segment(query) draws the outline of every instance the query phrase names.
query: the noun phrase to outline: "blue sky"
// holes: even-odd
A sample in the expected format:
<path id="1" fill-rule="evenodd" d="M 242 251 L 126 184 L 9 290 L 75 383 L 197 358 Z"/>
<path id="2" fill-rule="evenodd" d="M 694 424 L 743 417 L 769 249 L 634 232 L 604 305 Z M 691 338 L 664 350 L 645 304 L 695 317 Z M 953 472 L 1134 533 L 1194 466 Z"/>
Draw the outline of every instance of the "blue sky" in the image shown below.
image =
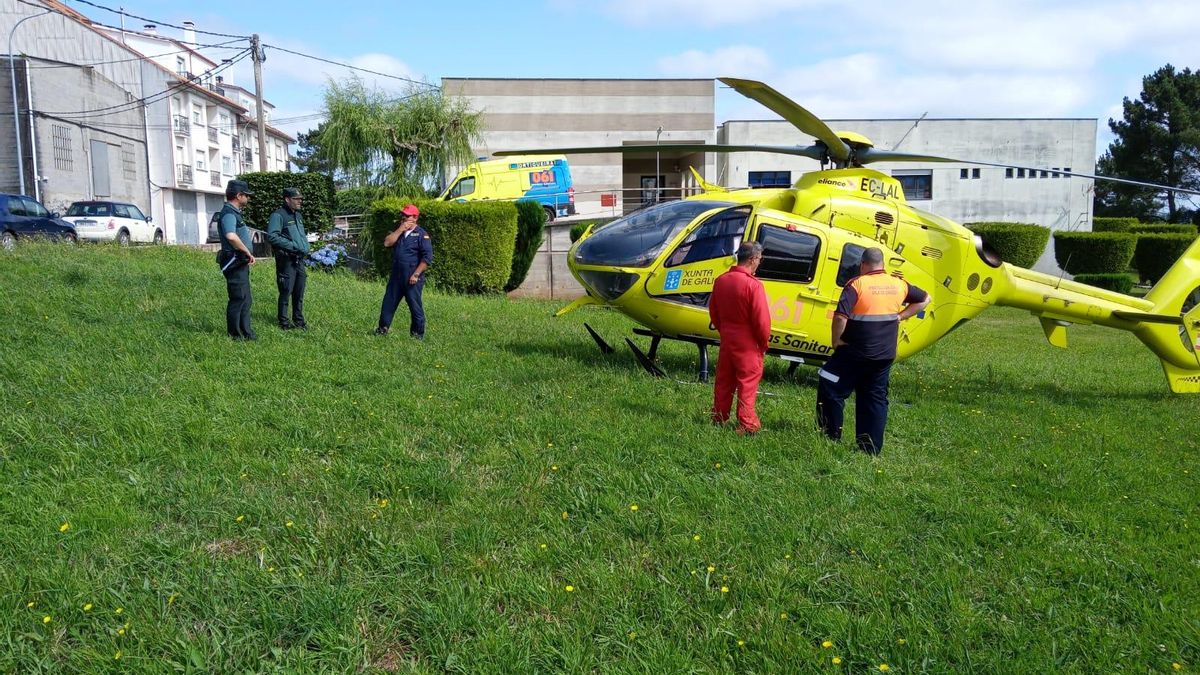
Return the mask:
<path id="1" fill-rule="evenodd" d="M 930 0 L 920 3 L 806 0 L 528 0 L 520 2 L 395 3 L 213 0 L 187 5 L 149 0 L 98 0 L 104 4 L 172 24 L 192 19 L 199 29 L 240 34 L 259 33 L 267 43 L 383 72 L 438 83 L 441 77 L 712 77 L 727 75 L 764 80 L 823 118 L 949 117 L 1091 117 L 1100 119 L 1099 152 L 1107 145 L 1106 119 L 1119 115 L 1121 98 L 1138 96 L 1141 78 L 1169 61 L 1177 67 L 1200 67 L 1200 3 L 1195 0 L 1092 0 L 976 2 Z M 277 106 L 276 119 L 319 112 L 325 78 L 347 76 L 346 70 L 270 50 L 264 70 L 266 97 Z M 773 118 L 770 112 L 728 90 L 717 89 L 717 120 Z M 117 25 L 120 17 L 73 0 L 64 2 L 98 21 Z M 404 83 L 365 75 L 367 81 L 386 90 L 403 91 Z M 244 62 L 233 78 L 250 89 L 254 83 Z M 294 133 L 316 125 L 308 121 L 283 127 Z M 144 22 L 125 19 L 130 28 Z"/>

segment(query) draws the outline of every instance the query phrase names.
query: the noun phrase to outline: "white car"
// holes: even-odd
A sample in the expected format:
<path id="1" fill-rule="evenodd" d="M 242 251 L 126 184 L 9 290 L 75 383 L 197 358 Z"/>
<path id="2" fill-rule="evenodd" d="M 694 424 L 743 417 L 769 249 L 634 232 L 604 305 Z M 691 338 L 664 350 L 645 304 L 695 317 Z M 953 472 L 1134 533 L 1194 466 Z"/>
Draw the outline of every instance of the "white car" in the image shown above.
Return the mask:
<path id="1" fill-rule="evenodd" d="M 137 206 L 127 203 L 103 201 L 87 201 L 72 203 L 63 219 L 72 224 L 81 240 L 98 241 L 115 241 L 122 245 L 127 245 L 132 242 L 138 242 L 159 244 L 163 243 L 163 231 L 152 224 L 152 218 L 145 216 Z"/>

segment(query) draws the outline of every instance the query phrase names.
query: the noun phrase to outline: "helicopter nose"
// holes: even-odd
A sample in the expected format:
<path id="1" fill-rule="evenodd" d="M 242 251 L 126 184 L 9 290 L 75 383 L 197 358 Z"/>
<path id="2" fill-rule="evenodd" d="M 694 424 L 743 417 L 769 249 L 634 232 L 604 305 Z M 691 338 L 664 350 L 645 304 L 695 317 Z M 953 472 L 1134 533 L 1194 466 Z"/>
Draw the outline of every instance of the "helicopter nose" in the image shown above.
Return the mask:
<path id="1" fill-rule="evenodd" d="M 613 301 L 625 293 L 638 280 L 638 275 L 624 272 L 591 270 L 581 270 L 579 274 L 584 284 L 598 296 L 607 301 Z"/>

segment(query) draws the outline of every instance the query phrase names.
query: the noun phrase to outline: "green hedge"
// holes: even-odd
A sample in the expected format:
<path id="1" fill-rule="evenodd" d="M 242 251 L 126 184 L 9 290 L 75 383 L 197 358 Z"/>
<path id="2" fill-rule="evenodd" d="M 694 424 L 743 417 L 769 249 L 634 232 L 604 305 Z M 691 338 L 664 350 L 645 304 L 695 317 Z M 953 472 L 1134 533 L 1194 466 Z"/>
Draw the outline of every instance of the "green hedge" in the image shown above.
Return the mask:
<path id="1" fill-rule="evenodd" d="M 517 231 L 510 275 L 504 287 L 505 292 L 517 289 L 525 279 L 538 250 L 544 241 L 544 230 L 547 219 L 547 213 L 537 201 L 523 200 L 514 202 L 517 209 Z"/>
<path id="2" fill-rule="evenodd" d="M 1055 244 L 1055 255 L 1058 266 L 1073 275 L 1080 274 L 1108 274 L 1123 273 L 1128 269 L 1133 256 L 1138 236 L 1130 233 L 1108 232 L 1056 232 L 1054 236 Z"/>
<path id="3" fill-rule="evenodd" d="M 1181 256 L 1196 238 L 1196 234 L 1172 233 L 1164 234 L 1143 234 L 1138 237 L 1134 259 L 1134 265 L 1142 279 L 1155 284 Z"/>
<path id="4" fill-rule="evenodd" d="M 1075 276 L 1074 280 L 1081 283 L 1126 294 L 1129 294 L 1133 287 L 1134 281 L 1131 275 L 1124 273 L 1114 273 L 1112 274 L 1080 274 Z"/>
<path id="5" fill-rule="evenodd" d="M 1140 224 L 1131 228 L 1130 232 L 1138 235 L 1157 234 L 1180 234 L 1189 235 L 1194 237 L 1197 233 L 1197 229 L 1195 225 L 1186 224 L 1150 223 L 1148 224 Z"/>
<path id="6" fill-rule="evenodd" d="M 580 238 L 589 226 L 606 224 L 617 219 L 615 218 L 599 218 L 580 221 L 573 224 L 570 230 L 570 240 L 573 244 Z"/>
<path id="7" fill-rule="evenodd" d="M 1128 232 L 1133 227 L 1139 225 L 1139 220 L 1135 217 L 1094 217 L 1093 222 L 1092 232 Z"/>
<path id="8" fill-rule="evenodd" d="M 325 175 L 317 173 L 255 172 L 243 174 L 237 177 L 247 182 L 254 193 L 244 213 L 245 220 L 251 227 L 266 231 L 270 214 L 283 205 L 282 190 L 287 187 L 296 187 L 304 197 L 302 212 L 306 231 L 310 233 L 325 233 L 333 227 L 334 187 L 332 179 Z"/>
<path id="9" fill-rule="evenodd" d="M 419 223 L 431 236 L 434 249 L 434 262 L 428 273 L 429 280 L 440 289 L 470 293 L 500 293 L 510 275 L 517 230 L 517 208 L 510 202 L 474 202 L 460 203 L 431 200 L 416 200 L 421 212 Z M 410 200 L 397 197 L 388 197 L 373 203 L 368 211 L 365 228 L 370 234 L 363 240 L 370 242 L 376 271 L 384 277 L 391 268 L 391 251 L 382 246 L 383 238 L 396 228 L 400 211 Z"/>
<path id="10" fill-rule="evenodd" d="M 977 222 L 965 224 L 1000 254 L 1004 261 L 1023 268 L 1032 267 L 1042 255 L 1049 240 L 1050 232 L 1049 228 L 1034 224 L 1002 222 Z"/>

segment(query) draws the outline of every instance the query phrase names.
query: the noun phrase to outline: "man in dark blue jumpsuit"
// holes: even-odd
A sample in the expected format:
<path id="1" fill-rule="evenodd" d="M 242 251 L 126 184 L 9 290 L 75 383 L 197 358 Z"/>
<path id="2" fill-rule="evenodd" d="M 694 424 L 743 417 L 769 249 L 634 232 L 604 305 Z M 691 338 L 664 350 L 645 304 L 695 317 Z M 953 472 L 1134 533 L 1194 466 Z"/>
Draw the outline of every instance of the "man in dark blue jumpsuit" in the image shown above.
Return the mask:
<path id="1" fill-rule="evenodd" d="M 410 336 L 421 341 L 424 336 L 426 323 L 422 299 L 422 293 L 425 281 L 424 272 L 433 261 L 433 250 L 430 235 L 417 224 L 419 209 L 413 204 L 407 204 L 402 210 L 398 227 L 384 238 L 383 247 L 392 249 L 392 266 L 382 306 L 376 333 L 384 336 L 389 332 L 393 317 L 402 298 L 408 305 L 411 317 Z"/>

